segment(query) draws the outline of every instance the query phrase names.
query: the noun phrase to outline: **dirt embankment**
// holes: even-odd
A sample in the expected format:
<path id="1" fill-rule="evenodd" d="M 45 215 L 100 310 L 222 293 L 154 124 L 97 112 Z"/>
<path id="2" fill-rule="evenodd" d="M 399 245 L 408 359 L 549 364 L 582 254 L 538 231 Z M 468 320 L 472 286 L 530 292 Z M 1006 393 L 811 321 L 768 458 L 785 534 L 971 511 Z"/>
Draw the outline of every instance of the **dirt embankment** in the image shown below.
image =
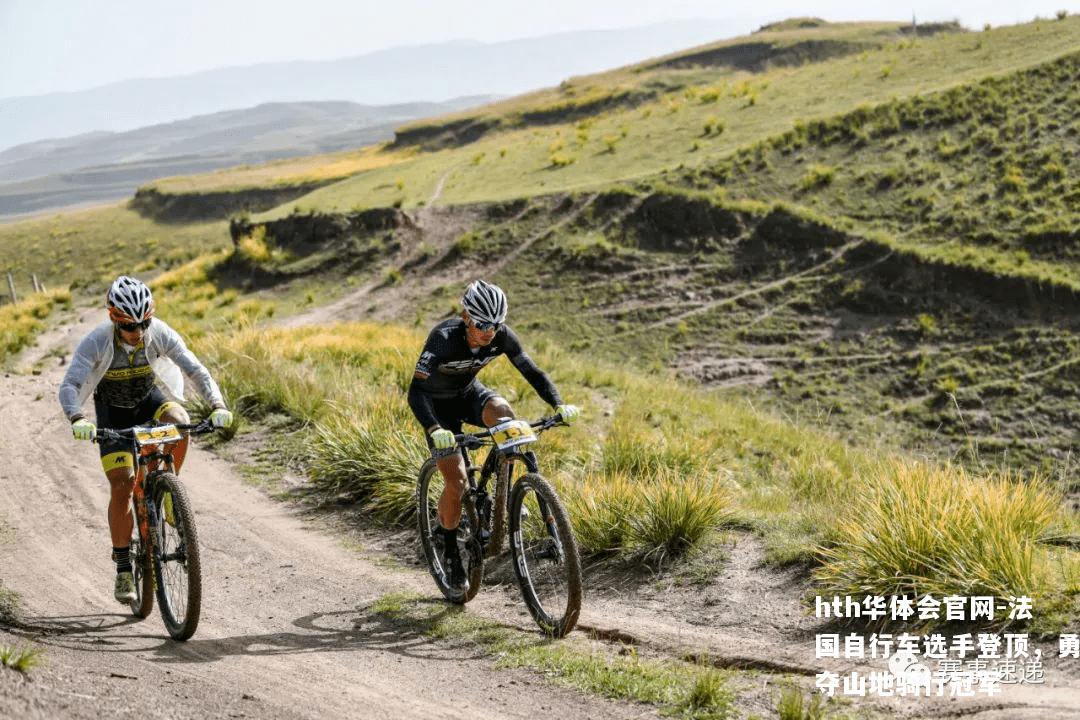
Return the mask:
<path id="1" fill-rule="evenodd" d="M 294 184 L 277 187 L 255 188 L 231 191 L 214 191 L 202 193 L 166 193 L 152 187 L 139 188 L 129 203 L 130 207 L 144 216 L 159 222 L 176 223 L 225 219 L 235 214 L 262 212 L 303 196 L 333 181 L 332 180 Z"/>

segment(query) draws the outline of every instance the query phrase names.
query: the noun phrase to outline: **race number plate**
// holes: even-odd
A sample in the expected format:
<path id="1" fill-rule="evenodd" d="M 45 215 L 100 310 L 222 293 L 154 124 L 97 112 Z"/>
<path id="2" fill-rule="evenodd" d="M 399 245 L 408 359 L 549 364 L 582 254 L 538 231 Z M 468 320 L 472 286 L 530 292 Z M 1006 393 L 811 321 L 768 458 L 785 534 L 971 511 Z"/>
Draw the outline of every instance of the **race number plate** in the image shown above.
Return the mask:
<path id="1" fill-rule="evenodd" d="M 537 436 L 528 422 L 520 420 L 512 420 L 497 425 L 491 428 L 491 435 L 498 449 L 504 451 L 522 445 L 538 441 Z"/>
<path id="2" fill-rule="evenodd" d="M 180 431 L 173 425 L 163 425 L 154 427 L 143 427 L 135 429 L 135 435 L 137 442 L 141 445 L 168 443 L 180 441 L 182 438 Z"/>

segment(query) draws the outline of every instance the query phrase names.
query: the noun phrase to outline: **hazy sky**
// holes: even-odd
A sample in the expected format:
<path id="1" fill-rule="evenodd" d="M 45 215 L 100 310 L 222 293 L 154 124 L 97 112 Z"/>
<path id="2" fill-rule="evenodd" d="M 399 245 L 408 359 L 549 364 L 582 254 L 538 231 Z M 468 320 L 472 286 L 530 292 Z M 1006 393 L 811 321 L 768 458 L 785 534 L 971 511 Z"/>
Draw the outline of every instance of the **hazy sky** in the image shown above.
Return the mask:
<path id="1" fill-rule="evenodd" d="M 796 15 L 814 15 L 828 19 L 909 19 L 913 11 L 920 20 L 958 19 L 968 27 L 981 28 L 984 23 L 1009 24 L 1052 15 L 1058 8 L 1080 13 L 1078 0 L 1035 0 L 999 2 L 916 0 L 907 4 L 881 0 L 821 0 L 817 2 L 758 1 L 736 10 L 733 3 L 699 0 L 474 0 L 465 3 L 442 0 L 394 0 L 375 2 L 351 0 L 0 0 L 0 97 L 83 89 L 127 78 L 176 75 L 223 66 L 306 59 L 329 59 L 366 53 L 388 47 L 467 39 L 489 42 L 564 31 L 645 25 L 671 19 L 702 18 L 733 21 L 734 35 L 749 31 L 764 23 Z"/>

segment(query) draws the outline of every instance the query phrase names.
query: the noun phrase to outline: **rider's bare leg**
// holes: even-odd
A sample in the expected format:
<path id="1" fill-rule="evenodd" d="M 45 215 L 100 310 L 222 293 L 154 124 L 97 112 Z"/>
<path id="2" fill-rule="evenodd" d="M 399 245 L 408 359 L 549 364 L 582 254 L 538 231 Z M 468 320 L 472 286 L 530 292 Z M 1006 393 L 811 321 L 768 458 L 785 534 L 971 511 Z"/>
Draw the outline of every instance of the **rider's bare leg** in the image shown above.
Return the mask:
<path id="1" fill-rule="evenodd" d="M 462 497 L 466 486 L 466 470 L 463 457 L 460 452 L 456 452 L 451 456 L 437 459 L 437 466 L 444 479 L 444 488 L 440 498 L 438 506 L 439 522 L 445 529 L 452 530 L 458 527 L 460 518 Z"/>
<path id="2" fill-rule="evenodd" d="M 133 525 L 133 520 L 130 508 L 130 498 L 133 490 L 135 477 L 133 468 L 123 467 L 106 472 L 111 488 L 108 516 L 113 548 L 124 548 L 129 546 L 132 535 Z"/>
<path id="3" fill-rule="evenodd" d="M 458 527 L 461 513 L 461 501 L 466 485 L 466 471 L 463 457 L 459 452 L 451 456 L 437 459 L 437 466 L 445 480 L 444 489 L 439 501 L 438 510 L 440 524 L 449 531 Z M 482 419 L 487 427 L 495 426 L 501 418 L 515 418 L 512 408 L 503 397 L 494 397 L 485 404 L 482 413 Z"/>
<path id="4" fill-rule="evenodd" d="M 190 424 L 190 419 L 188 414 L 183 408 L 178 405 L 170 405 L 160 416 L 160 421 L 167 423 Z M 183 440 L 173 444 L 172 449 L 172 455 L 174 470 L 178 475 L 183 464 L 189 444 L 189 433 L 183 432 Z"/>
<path id="5" fill-rule="evenodd" d="M 503 397 L 494 397 L 485 404 L 482 414 L 484 423 L 487 427 L 491 427 L 497 424 L 502 418 L 515 418 L 514 412 L 509 404 Z"/>

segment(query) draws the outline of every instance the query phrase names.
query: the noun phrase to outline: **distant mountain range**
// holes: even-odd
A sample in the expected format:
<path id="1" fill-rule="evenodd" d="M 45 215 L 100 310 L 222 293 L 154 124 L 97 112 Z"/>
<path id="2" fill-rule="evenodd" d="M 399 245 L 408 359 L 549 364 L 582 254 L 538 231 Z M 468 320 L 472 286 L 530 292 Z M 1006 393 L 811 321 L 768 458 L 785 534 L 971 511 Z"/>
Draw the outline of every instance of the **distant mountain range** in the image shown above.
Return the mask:
<path id="1" fill-rule="evenodd" d="M 390 139 L 396 126 L 404 122 L 451 112 L 491 101 L 491 96 L 473 96 L 440 103 L 425 102 L 383 106 L 372 106 L 343 102 L 269 103 L 252 108 L 215 113 L 120 133 L 94 132 L 63 139 L 32 142 L 0 152 L 0 216 L 22 214 L 76 204 L 114 200 L 130 196 L 139 185 L 161 177 L 202 172 L 287 157 L 340 151 Z"/>
<path id="2" fill-rule="evenodd" d="M 457 42 L 390 49 L 340 60 L 278 63 L 219 69 L 178 77 L 126 80 L 83 91 L 0 99 L 0 149 L 47 138 L 58 138 L 98 131 L 124 131 L 237 108 L 251 107 L 271 102 L 347 101 L 373 105 L 390 105 L 424 100 L 437 102 L 471 95 L 508 95 L 555 84 L 569 76 L 601 70 L 734 34 L 735 29 L 729 22 L 686 20 L 635 28 L 573 32 L 494 43 Z"/>

